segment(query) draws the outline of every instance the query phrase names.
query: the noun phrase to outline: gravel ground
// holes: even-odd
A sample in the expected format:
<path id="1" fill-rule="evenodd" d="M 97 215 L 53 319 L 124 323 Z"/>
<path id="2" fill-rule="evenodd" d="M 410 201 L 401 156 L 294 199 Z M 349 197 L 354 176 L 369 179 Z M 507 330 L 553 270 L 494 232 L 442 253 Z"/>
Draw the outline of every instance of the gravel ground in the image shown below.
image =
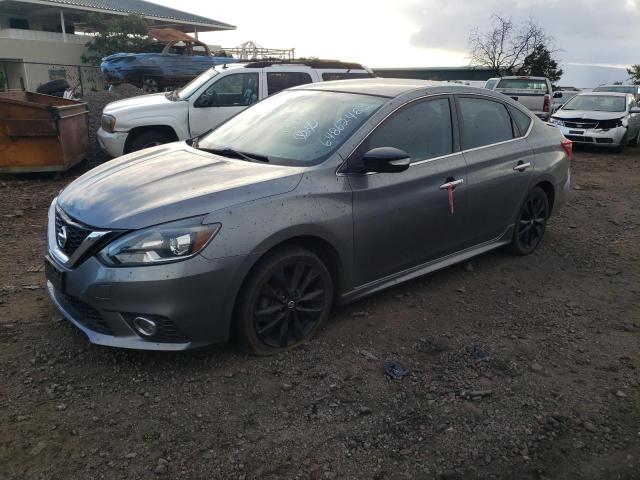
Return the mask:
<path id="1" fill-rule="evenodd" d="M 0 177 L 0 442 L 0 479 L 275 479 L 394 478 L 445 479 L 640 479 L 640 241 L 640 149 L 630 148 L 622 155 L 580 150 L 573 161 L 573 197 L 560 215 L 553 218 L 542 246 L 532 255 L 519 258 L 497 251 L 338 309 L 316 339 L 298 350 L 272 358 L 251 358 L 227 346 L 180 354 L 121 351 L 93 346 L 54 310 L 43 289 L 42 261 L 47 207 L 54 194 L 86 167 L 80 167 L 63 175 Z M 410 371 L 402 381 L 390 380 L 383 372 L 384 361 L 396 361 Z"/>

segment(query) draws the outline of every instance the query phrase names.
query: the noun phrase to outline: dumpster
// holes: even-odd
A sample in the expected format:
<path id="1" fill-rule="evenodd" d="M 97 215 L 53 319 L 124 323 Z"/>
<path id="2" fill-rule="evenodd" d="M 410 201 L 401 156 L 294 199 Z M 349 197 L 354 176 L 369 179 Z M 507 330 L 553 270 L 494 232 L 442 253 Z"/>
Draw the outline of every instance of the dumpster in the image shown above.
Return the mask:
<path id="1" fill-rule="evenodd" d="M 88 108 L 86 103 L 32 92 L 12 91 L 0 93 L 0 172 L 27 172 L 64 171 L 84 159 L 89 148 L 88 127 Z"/>

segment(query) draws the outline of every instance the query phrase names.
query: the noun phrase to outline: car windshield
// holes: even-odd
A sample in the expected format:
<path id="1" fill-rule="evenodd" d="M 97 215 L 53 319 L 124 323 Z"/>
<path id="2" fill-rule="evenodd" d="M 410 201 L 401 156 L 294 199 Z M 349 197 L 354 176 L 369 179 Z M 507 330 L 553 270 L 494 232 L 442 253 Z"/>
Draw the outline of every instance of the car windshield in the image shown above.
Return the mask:
<path id="1" fill-rule="evenodd" d="M 545 80 L 530 79 L 526 78 L 508 79 L 502 78 L 495 89 L 527 90 L 533 90 L 542 93 L 548 93 L 548 89 L 547 84 Z"/>
<path id="2" fill-rule="evenodd" d="M 626 98 L 622 96 L 590 95 L 577 95 L 570 100 L 564 105 L 563 110 L 576 110 L 591 111 L 614 112 L 624 112 L 626 109 Z"/>
<path id="3" fill-rule="evenodd" d="M 384 103 L 387 99 L 374 96 L 335 92 L 306 90 L 283 91 L 241 112 L 198 141 L 197 148 L 219 152 L 235 152 L 236 156 L 260 157 L 265 161 L 282 165 L 307 165 L 321 162 L 331 154 Z"/>
<path id="4" fill-rule="evenodd" d="M 188 98 L 202 86 L 214 77 L 220 73 L 214 68 L 210 68 L 192 80 L 183 87 L 178 91 L 178 98 L 183 99 L 183 100 Z"/>
<path id="5" fill-rule="evenodd" d="M 627 86 L 602 86 L 594 89 L 595 92 L 609 92 L 628 93 L 632 94 L 635 93 L 634 88 L 635 87 Z"/>

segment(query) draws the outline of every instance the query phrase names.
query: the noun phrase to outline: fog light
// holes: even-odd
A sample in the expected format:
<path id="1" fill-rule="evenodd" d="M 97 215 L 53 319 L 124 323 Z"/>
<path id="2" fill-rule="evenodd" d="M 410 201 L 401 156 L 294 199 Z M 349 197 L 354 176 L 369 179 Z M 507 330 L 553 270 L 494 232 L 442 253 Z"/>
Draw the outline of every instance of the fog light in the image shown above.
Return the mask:
<path id="1" fill-rule="evenodd" d="M 133 319 L 133 325 L 136 331 L 141 335 L 145 337 L 152 337 L 157 333 L 158 329 L 156 322 L 147 318 L 138 316 Z"/>

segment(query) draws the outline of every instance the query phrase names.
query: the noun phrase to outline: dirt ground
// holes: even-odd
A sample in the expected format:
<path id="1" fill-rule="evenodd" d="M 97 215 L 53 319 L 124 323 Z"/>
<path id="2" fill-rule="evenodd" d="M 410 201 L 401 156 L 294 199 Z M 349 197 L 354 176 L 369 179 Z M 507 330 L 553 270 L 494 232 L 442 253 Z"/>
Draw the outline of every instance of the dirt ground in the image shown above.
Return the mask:
<path id="1" fill-rule="evenodd" d="M 318 337 L 301 349 L 272 358 L 251 358 L 230 347 L 216 347 L 183 354 L 124 351 L 93 346 L 53 308 L 43 288 L 42 263 L 47 207 L 57 191 L 88 167 L 84 166 L 60 176 L 0 176 L 0 479 L 307 479 L 363 478 L 368 479 L 640 479 L 640 148 L 630 148 L 622 155 L 586 150 L 577 151 L 573 163 L 573 191 L 569 205 L 551 221 L 544 242 L 535 254 L 521 258 L 497 251 L 338 309 Z M 384 361 L 396 361 L 410 370 L 402 382 L 389 379 L 382 370 Z"/>

